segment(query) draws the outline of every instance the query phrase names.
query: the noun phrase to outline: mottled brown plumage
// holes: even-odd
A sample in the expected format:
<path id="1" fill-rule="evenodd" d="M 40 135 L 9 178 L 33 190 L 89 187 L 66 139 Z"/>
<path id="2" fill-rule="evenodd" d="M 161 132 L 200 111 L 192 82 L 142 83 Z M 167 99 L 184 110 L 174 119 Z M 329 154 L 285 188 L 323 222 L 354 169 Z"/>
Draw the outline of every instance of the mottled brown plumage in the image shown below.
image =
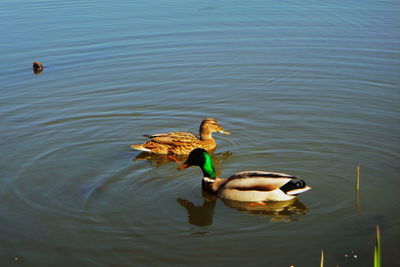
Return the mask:
<path id="1" fill-rule="evenodd" d="M 199 133 L 200 133 L 199 138 L 194 135 L 190 133 L 182 132 L 172 132 L 160 134 L 150 135 L 144 135 L 152 140 L 146 142 L 142 144 L 135 145 L 131 145 L 131 148 L 137 150 L 146 151 L 159 154 L 169 154 L 182 155 L 189 154 L 193 149 L 198 148 L 202 148 L 208 151 L 213 151 L 216 147 L 216 143 L 212 136 L 212 132 L 218 132 L 230 135 L 230 132 L 224 130 L 218 123 L 215 119 L 211 118 L 207 118 L 202 121 L 200 126 Z"/>

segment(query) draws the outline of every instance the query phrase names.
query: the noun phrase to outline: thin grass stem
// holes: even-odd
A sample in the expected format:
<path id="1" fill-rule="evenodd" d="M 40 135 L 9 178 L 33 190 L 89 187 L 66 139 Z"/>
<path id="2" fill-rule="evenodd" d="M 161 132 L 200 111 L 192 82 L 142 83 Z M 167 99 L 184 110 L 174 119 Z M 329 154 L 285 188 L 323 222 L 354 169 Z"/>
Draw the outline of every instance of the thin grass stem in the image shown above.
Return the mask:
<path id="1" fill-rule="evenodd" d="M 321 250 L 321 256 L 320 263 L 320 267 L 323 267 L 324 265 L 324 253 L 322 248 Z"/>
<path id="2" fill-rule="evenodd" d="M 380 229 L 378 224 L 376 227 L 376 238 L 374 250 L 374 267 L 381 267 L 381 253 L 380 236 Z"/>

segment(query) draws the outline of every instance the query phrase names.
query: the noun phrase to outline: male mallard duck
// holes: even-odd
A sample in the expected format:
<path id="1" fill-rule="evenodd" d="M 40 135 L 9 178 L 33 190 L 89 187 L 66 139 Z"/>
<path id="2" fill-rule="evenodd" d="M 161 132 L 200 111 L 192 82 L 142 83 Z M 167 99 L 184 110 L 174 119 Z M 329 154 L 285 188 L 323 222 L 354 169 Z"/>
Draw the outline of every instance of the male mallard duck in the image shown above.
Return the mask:
<path id="1" fill-rule="evenodd" d="M 150 138 L 151 140 L 139 145 L 131 145 L 132 149 L 156 153 L 157 154 L 173 154 L 177 155 L 188 154 L 195 148 L 203 148 L 208 151 L 214 150 L 216 146 L 216 143 L 212 136 L 212 132 L 218 132 L 223 133 L 228 135 L 231 133 L 224 130 L 218 123 L 215 119 L 211 118 L 207 118 L 202 121 L 200 128 L 200 138 L 198 138 L 194 135 L 189 133 L 183 132 L 173 132 L 160 134 L 150 135 L 143 135 L 146 137 Z"/>
<path id="2" fill-rule="evenodd" d="M 207 192 L 218 196 L 224 199 L 246 202 L 280 201 L 284 201 L 292 199 L 297 195 L 310 189 L 303 180 L 293 181 L 297 177 L 282 173 L 258 171 L 246 171 L 237 173 L 226 179 L 216 177 L 215 171 L 211 157 L 204 149 L 196 148 L 189 155 L 187 160 L 177 168 L 181 170 L 194 165 L 198 166 L 203 170 L 202 188 Z"/>

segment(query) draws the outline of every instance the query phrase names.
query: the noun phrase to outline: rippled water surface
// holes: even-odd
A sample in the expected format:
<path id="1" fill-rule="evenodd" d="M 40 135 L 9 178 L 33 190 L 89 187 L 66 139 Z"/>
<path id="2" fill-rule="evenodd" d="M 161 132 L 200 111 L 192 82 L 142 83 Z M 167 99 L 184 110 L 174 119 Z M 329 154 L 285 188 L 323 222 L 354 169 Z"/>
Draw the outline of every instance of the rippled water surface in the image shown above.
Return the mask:
<path id="1" fill-rule="evenodd" d="M 399 266 L 400 216 L 399 138 L 400 122 L 400 5 L 398 1 L 195 1 L 39 1 L 2 1 L 0 13 L 2 23 L 0 47 L 2 56 L 0 119 L 1 176 L 0 181 L 0 265 L 5 266 L 101 266 L 175 265 L 318 266 L 321 248 L 325 253 L 326 266 L 372 266 L 376 224 L 381 227 L 383 266 Z M 204 117 L 215 117 L 232 136 L 214 134 L 218 144 L 214 157 L 220 174 L 224 178 L 237 171 L 254 169 L 285 172 L 301 177 L 313 188 L 292 202 L 269 203 L 265 206 L 251 206 L 224 201 L 202 194 L 200 182 L 202 174 L 197 167 L 178 172 L 176 164 L 166 157 L 146 155 L 130 149 L 130 145 L 146 141 L 142 134 L 153 134 L 176 130 L 197 133 L 200 122 Z M 360 165 L 361 187 L 357 195 L 354 189 L 357 165 Z M 41 74 L 33 74 L 33 61 L 41 61 L 46 67 Z"/>

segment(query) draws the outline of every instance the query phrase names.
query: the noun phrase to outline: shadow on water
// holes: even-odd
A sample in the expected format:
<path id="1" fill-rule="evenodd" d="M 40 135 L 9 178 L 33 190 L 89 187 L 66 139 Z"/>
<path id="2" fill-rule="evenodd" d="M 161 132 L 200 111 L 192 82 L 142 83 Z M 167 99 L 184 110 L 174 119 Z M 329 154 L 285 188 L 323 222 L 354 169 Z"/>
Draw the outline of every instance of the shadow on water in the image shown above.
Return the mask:
<path id="1" fill-rule="evenodd" d="M 297 199 L 293 199 L 288 201 L 270 202 L 254 203 L 234 201 L 223 199 L 220 200 L 228 207 L 250 214 L 272 217 L 270 222 L 284 222 L 297 221 L 300 216 L 305 214 L 309 211 L 307 207 Z M 214 210 L 216 205 L 217 197 L 209 194 L 203 191 L 202 194 L 204 199 L 202 205 L 195 206 L 191 201 L 179 198 L 176 201 L 184 208 L 185 208 L 188 214 L 188 222 L 193 225 L 200 226 L 207 226 L 212 225 L 213 221 Z"/>

